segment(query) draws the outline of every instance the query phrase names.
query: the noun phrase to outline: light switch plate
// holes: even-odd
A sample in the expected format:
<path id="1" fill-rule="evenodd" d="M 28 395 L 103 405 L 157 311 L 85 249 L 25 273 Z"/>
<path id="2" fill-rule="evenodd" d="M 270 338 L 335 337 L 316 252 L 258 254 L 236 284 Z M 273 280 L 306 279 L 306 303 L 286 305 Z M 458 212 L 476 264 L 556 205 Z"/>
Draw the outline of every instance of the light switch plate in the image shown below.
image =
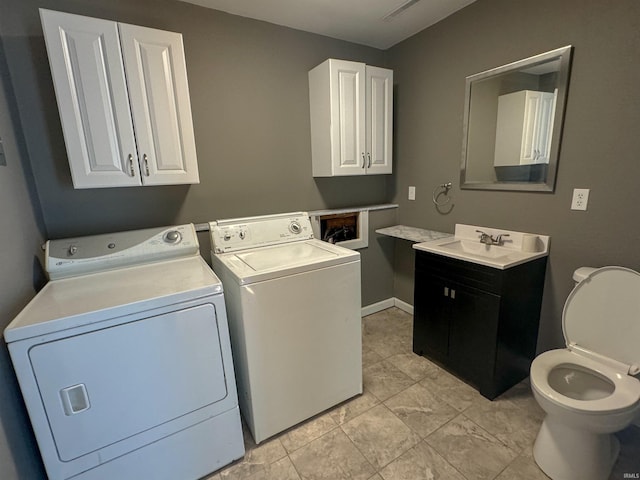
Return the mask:
<path id="1" fill-rule="evenodd" d="M 415 200 L 416 191 L 416 187 L 414 186 L 409 186 L 408 189 L 408 200 Z"/>

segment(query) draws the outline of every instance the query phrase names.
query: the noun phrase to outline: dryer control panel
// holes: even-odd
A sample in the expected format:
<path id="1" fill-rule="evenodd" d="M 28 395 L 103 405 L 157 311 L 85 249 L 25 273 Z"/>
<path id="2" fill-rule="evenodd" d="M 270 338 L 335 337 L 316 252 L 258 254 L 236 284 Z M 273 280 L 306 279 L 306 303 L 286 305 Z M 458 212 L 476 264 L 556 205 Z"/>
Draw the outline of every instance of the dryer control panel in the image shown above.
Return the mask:
<path id="1" fill-rule="evenodd" d="M 313 233 L 309 217 L 306 211 L 273 215 L 241 218 L 215 221 L 210 223 L 211 245 L 214 253 L 225 253 L 253 248 L 305 240 L 313 238 Z"/>
<path id="2" fill-rule="evenodd" d="M 145 263 L 149 263 L 172 258 L 191 256 L 199 254 L 199 245 L 193 224 L 131 231 L 47 241 L 45 245 L 45 268 L 51 280 Z"/>

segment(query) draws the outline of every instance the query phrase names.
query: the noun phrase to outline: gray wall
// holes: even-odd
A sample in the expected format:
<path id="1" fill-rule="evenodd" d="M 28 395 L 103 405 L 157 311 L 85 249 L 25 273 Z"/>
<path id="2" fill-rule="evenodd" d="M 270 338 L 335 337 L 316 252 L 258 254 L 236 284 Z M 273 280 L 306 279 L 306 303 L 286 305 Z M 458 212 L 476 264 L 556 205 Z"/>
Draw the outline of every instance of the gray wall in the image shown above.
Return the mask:
<path id="1" fill-rule="evenodd" d="M 0 243 L 0 332 L 34 295 L 36 285 L 41 283 L 36 255 L 44 237 L 43 223 L 38 200 L 33 189 L 29 162 L 23 162 L 24 142 L 19 131 L 14 128 L 14 121 L 17 114 L 16 106 L 7 74 L 2 46 L 0 41 L 0 133 L 5 155 L 5 162 L 0 163 L 0 229 L 3 233 Z M 0 478 L 9 480 L 15 478 L 34 479 L 41 478 L 42 468 L 5 343 L 0 340 Z"/>
<path id="2" fill-rule="evenodd" d="M 538 349 L 545 350 L 562 344 L 561 310 L 572 285 L 571 275 L 574 269 L 583 265 L 600 266 L 614 264 L 640 269 L 640 158 L 640 134 L 640 64 L 637 60 L 640 49 L 640 2 L 633 0 L 606 2 L 599 0 L 535 0 L 515 2 L 511 0 L 480 0 L 389 50 L 390 66 L 394 70 L 397 93 L 396 101 L 395 176 L 390 180 L 399 208 L 399 223 L 452 232 L 456 222 L 551 235 L 551 252 L 549 258 Z M 575 46 L 555 193 L 551 194 L 459 190 L 459 183 L 465 76 L 569 44 Z M 395 295 L 411 304 L 413 296 L 413 255 L 408 245 L 398 244 L 396 248 Z M 439 214 L 431 202 L 431 192 L 435 186 L 446 181 L 453 181 L 454 209 L 447 215 Z M 572 189 L 591 188 L 588 212 L 570 211 Z M 417 186 L 416 202 L 409 202 L 406 198 L 408 185 Z"/>
<path id="3" fill-rule="evenodd" d="M 362 296 L 362 305 L 367 306 L 392 297 L 394 288 L 394 239 L 389 237 L 376 234 L 375 230 L 397 224 L 397 209 L 369 211 L 369 243 L 368 248 L 359 250 L 361 254 Z"/>

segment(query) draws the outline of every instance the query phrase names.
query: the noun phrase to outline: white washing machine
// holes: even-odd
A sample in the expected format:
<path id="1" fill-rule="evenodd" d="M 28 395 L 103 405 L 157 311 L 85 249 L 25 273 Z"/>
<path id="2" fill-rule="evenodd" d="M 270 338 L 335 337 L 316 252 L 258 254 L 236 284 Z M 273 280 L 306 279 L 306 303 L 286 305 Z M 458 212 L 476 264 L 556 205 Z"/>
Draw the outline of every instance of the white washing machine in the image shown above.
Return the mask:
<path id="1" fill-rule="evenodd" d="M 197 479 L 244 455 L 244 450 L 222 285 L 199 254 L 199 246 L 193 225 L 178 226 L 52 241 L 46 243 L 46 268 L 51 280 L 7 327 L 4 334 L 49 479 L 103 480 L 108 479 L 159 479 L 174 480 Z"/>
<path id="2" fill-rule="evenodd" d="M 361 297 L 360 254 L 354 251 L 314 239 L 308 215 L 303 212 L 218 221 L 210 223 L 213 267 L 224 283 L 241 412 L 257 443 L 362 392 Z"/>

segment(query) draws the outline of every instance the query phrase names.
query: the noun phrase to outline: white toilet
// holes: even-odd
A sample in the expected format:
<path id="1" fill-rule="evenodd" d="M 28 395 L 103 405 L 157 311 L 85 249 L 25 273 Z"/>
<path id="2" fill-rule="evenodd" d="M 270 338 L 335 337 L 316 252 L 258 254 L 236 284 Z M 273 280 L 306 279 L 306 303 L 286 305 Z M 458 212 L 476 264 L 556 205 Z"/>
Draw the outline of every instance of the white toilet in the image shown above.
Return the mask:
<path id="1" fill-rule="evenodd" d="M 531 366 L 530 379 L 534 396 L 546 414 L 534 446 L 534 458 L 539 467 L 554 480 L 602 480 L 608 477 L 619 453 L 619 443 L 613 433 L 627 427 L 640 413 L 640 381 L 633 376 L 640 374 L 640 273 L 626 268 L 613 266 L 596 269 L 582 268 L 575 271 L 574 278 L 578 283 L 569 296 L 564 306 L 562 324 L 567 348 L 548 351 L 535 358 Z"/>

